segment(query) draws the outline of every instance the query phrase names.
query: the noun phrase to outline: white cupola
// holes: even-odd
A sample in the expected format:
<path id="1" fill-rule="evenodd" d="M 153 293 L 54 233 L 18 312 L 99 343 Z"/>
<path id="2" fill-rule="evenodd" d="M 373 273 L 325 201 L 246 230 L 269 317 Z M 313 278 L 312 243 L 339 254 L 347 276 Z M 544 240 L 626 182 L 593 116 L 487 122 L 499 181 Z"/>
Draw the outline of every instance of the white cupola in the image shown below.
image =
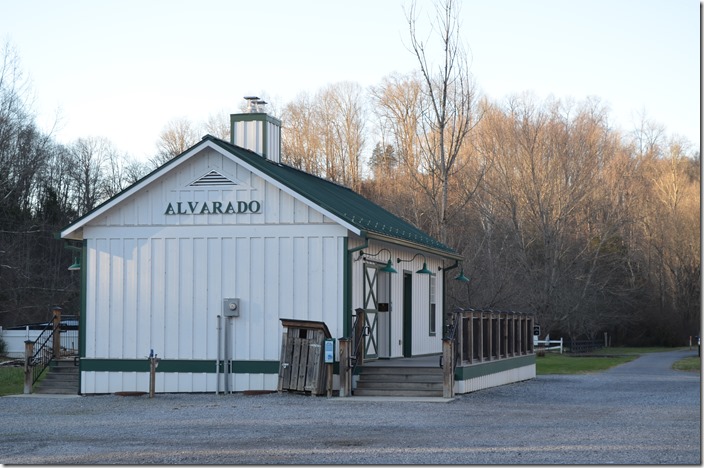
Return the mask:
<path id="1" fill-rule="evenodd" d="M 280 163 L 281 143 L 281 121 L 267 114 L 264 109 L 266 102 L 255 96 L 245 96 L 244 98 L 247 102 L 247 113 L 231 114 L 231 140 L 232 144 L 252 151 L 273 162 Z"/>

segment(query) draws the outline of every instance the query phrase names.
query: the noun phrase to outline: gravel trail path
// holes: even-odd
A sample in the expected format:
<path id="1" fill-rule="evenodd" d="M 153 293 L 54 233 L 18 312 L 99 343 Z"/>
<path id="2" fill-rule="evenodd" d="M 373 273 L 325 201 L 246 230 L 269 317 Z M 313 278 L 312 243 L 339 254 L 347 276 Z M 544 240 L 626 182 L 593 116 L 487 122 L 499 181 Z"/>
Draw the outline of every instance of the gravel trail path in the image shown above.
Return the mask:
<path id="1" fill-rule="evenodd" d="M 647 354 L 634 361 L 599 374 L 539 376 L 533 380 L 462 395 L 449 402 L 435 402 L 313 397 L 287 393 L 262 395 L 159 394 L 155 396 L 123 397 L 114 395 L 61 398 L 42 396 L 0 398 L 0 463 L 9 464 L 447 464 L 701 464 L 701 384 L 699 374 L 671 370 L 671 364 L 682 357 L 696 355 L 696 350 Z"/>

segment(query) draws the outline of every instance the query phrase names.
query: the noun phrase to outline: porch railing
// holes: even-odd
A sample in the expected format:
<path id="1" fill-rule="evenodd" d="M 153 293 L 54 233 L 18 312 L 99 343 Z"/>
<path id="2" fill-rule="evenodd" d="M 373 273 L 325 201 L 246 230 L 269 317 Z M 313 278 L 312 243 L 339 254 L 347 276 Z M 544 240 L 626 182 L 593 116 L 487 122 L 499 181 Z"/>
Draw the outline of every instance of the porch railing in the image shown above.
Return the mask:
<path id="1" fill-rule="evenodd" d="M 37 338 L 33 341 L 25 341 L 25 361 L 24 394 L 32 393 L 32 387 L 37 381 L 52 361 L 61 357 L 76 355 L 78 350 L 78 334 L 77 317 L 69 316 L 63 316 L 64 321 L 75 320 L 76 326 L 62 326 L 61 308 L 52 308 L 52 321 L 46 324 Z"/>
<path id="2" fill-rule="evenodd" d="M 443 397 L 450 398 L 454 396 L 454 372 L 457 365 L 461 360 L 460 347 L 458 344 L 458 331 L 461 320 L 461 314 L 462 310 L 458 308 L 452 315 L 452 320 L 448 323 L 446 332 L 443 338 L 443 346 L 442 353 L 439 359 L 439 364 L 443 371 Z"/>
<path id="3" fill-rule="evenodd" d="M 364 364 L 365 346 L 365 339 L 369 334 L 369 327 L 366 323 L 366 311 L 360 308 L 355 310 L 354 320 L 352 328 L 352 336 L 347 338 L 341 338 L 339 341 L 339 356 L 340 376 L 341 380 L 340 385 L 340 397 L 352 395 L 352 379 L 357 367 Z"/>
<path id="4" fill-rule="evenodd" d="M 31 346 L 30 351 L 29 364 L 31 371 L 31 386 L 35 383 L 44 371 L 49 365 L 54 356 L 53 343 L 54 333 L 60 333 L 58 326 L 53 322 L 49 322 L 44 328 L 40 334 L 34 342 L 28 342 Z M 32 393 L 25 390 L 25 393 Z"/>
<path id="5" fill-rule="evenodd" d="M 534 353 L 533 335 L 532 335 L 534 319 L 532 315 L 520 312 L 458 307 L 454 312 L 452 318 L 447 327 L 447 332 L 443 339 L 443 352 L 440 358 L 440 365 L 443 369 L 443 397 L 454 397 L 454 377 L 456 366 L 469 366 L 481 363 Z"/>
<path id="6" fill-rule="evenodd" d="M 473 308 L 458 308 L 457 313 L 459 320 L 457 335 L 458 354 L 460 361 L 457 365 L 470 365 L 490 361 L 530 354 L 534 354 L 533 327 L 535 320 L 533 315 L 521 312 Z"/>
<path id="7" fill-rule="evenodd" d="M 353 375 L 358 365 L 363 364 L 365 353 L 365 339 L 369 334 L 369 327 L 366 323 L 366 313 L 364 309 L 356 309 L 355 321 L 352 328 L 353 330 L 353 345 L 350 360 L 351 374 Z"/>

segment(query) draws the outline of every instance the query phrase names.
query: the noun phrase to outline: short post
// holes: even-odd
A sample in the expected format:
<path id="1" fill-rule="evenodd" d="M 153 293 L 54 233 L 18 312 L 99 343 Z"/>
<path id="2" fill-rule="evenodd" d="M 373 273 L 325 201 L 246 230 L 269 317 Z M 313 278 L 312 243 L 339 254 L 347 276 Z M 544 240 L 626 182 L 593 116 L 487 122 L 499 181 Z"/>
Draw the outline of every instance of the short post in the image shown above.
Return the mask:
<path id="1" fill-rule="evenodd" d="M 150 375 L 149 394 L 149 398 L 153 398 L 155 391 L 155 373 L 160 359 L 154 353 L 152 348 L 149 358 L 150 364 Z"/>
<path id="2" fill-rule="evenodd" d="M 334 351 L 334 340 L 330 339 L 326 339 L 324 342 L 325 348 L 324 357 L 324 361 L 326 365 L 326 383 L 327 397 L 332 398 L 333 375 Z"/>
<path id="3" fill-rule="evenodd" d="M 339 338 L 338 342 L 339 344 L 339 363 L 340 385 L 340 390 L 339 397 L 347 397 L 351 395 L 351 368 L 349 365 L 350 353 L 349 355 L 350 347 L 350 338 Z"/>
<path id="4" fill-rule="evenodd" d="M 454 393 L 454 383 L 453 340 L 444 337 L 443 342 L 443 398 L 452 398 Z"/>
<path id="5" fill-rule="evenodd" d="M 33 355 L 34 342 L 28 339 L 25 343 L 25 354 L 24 377 L 24 394 L 32 394 L 32 385 L 33 375 L 31 362 Z"/>
<path id="6" fill-rule="evenodd" d="M 60 357 L 61 343 L 60 331 L 61 327 L 61 315 L 62 309 L 59 307 L 52 307 L 53 317 L 53 358 L 56 359 Z"/>

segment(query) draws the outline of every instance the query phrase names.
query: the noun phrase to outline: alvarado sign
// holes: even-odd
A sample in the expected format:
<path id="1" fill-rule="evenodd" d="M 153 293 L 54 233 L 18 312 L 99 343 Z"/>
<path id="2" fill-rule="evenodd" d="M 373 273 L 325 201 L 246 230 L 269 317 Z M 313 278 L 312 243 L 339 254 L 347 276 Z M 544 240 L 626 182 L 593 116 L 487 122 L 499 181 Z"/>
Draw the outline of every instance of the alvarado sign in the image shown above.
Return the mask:
<path id="1" fill-rule="evenodd" d="M 223 202 L 216 201 L 206 202 L 193 201 L 169 203 L 164 214 L 167 215 L 192 214 L 196 215 L 201 214 L 234 214 L 257 213 L 261 211 L 261 203 L 257 200 L 248 202 L 240 201 L 235 204 L 229 202 L 223 206 Z"/>

